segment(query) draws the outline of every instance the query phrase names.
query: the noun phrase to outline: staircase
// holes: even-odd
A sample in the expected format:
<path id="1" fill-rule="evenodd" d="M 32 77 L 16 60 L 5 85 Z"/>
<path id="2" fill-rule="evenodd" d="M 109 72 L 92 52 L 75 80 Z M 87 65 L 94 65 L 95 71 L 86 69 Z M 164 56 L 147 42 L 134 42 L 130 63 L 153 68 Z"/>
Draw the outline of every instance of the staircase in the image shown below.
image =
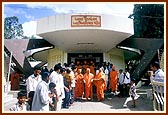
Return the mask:
<path id="1" fill-rule="evenodd" d="M 3 95 L 3 99 L 2 103 L 3 101 L 2 106 L 2 111 L 7 112 L 5 111 L 9 111 L 9 108 L 16 103 L 17 103 L 18 99 L 17 101 L 17 95 L 18 91 L 12 91 L 11 93 L 10 91 L 7 95 L 7 93 L 3 93 L 2 97 Z"/>
<path id="2" fill-rule="evenodd" d="M 143 52 L 140 57 L 140 63 L 136 66 L 135 70 L 131 73 L 131 77 L 136 79 L 136 82 L 140 81 L 142 77 L 142 76 L 149 68 L 149 64 L 153 61 L 159 61 L 161 56 L 159 55 L 164 54 L 160 52 L 159 54 L 158 49 L 164 49 L 164 39 L 156 38 L 127 38 L 116 46 L 117 48 L 121 48 L 122 50 L 121 46 L 125 47 L 138 49 L 142 52 Z"/>
<path id="3" fill-rule="evenodd" d="M 138 81 L 142 78 L 139 76 L 143 76 L 143 73 L 148 69 L 150 68 L 147 68 L 150 63 L 155 56 L 157 52 L 157 50 L 146 50 L 146 51 L 141 59 L 139 63 L 135 69 L 132 74 L 132 77 L 136 79 Z"/>

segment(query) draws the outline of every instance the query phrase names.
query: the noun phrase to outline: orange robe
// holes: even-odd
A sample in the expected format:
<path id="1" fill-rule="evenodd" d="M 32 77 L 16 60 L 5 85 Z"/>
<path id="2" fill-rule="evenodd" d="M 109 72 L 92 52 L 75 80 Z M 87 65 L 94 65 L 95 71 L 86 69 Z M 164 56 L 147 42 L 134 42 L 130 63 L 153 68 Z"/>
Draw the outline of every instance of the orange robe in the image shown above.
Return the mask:
<path id="1" fill-rule="evenodd" d="M 83 74 L 77 74 L 76 77 L 75 90 L 75 94 L 74 98 L 76 99 L 78 97 L 82 97 L 84 90 L 84 85 L 83 78 Z"/>
<path id="2" fill-rule="evenodd" d="M 117 87 L 118 77 L 118 71 L 114 70 L 116 71 L 111 70 L 110 73 L 110 86 L 112 91 L 117 91 Z"/>
<path id="3" fill-rule="evenodd" d="M 106 89 L 105 80 L 105 74 L 103 72 L 100 72 L 95 76 L 95 80 L 94 78 L 93 82 L 96 87 L 96 90 L 98 101 L 100 101 L 104 99 L 104 90 Z"/>
<path id="4" fill-rule="evenodd" d="M 78 65 L 76 66 L 77 70 L 80 69 L 82 69 L 82 66 L 80 65 Z"/>
<path id="5" fill-rule="evenodd" d="M 94 77 L 95 76 L 91 73 L 87 74 L 87 73 L 84 74 L 85 86 L 85 96 L 87 100 L 90 96 L 91 99 L 93 96 L 92 89 L 92 85 L 91 81 Z"/>
<path id="6" fill-rule="evenodd" d="M 19 84 L 20 80 L 20 74 L 19 74 L 15 72 L 11 74 L 11 79 L 10 77 L 11 81 L 11 90 L 19 90 L 20 86 L 20 82 Z"/>
<path id="7" fill-rule="evenodd" d="M 90 67 L 90 71 L 94 76 L 95 74 L 95 70 L 94 66 L 91 65 Z"/>

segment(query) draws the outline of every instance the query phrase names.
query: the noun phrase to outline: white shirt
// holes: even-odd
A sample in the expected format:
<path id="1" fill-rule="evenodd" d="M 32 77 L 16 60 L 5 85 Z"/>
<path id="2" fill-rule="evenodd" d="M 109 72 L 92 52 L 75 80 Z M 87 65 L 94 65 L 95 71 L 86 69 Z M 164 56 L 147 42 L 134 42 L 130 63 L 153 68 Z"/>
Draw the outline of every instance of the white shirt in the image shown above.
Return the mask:
<path id="1" fill-rule="evenodd" d="M 62 94 L 61 97 L 63 100 L 65 98 L 65 94 L 64 87 L 64 82 L 62 74 L 61 73 L 59 77 L 60 79 L 60 89 Z"/>
<path id="2" fill-rule="evenodd" d="M 55 71 L 53 71 L 49 77 L 50 81 L 50 84 L 52 82 L 56 84 L 56 88 L 57 94 L 59 97 L 61 95 L 60 84 L 60 74 Z"/>
<path id="3" fill-rule="evenodd" d="M 57 85 L 59 81 L 59 73 L 58 73 L 55 71 L 54 71 L 50 74 L 49 78 L 50 82 L 52 82 L 56 84 Z"/>
<path id="4" fill-rule="evenodd" d="M 75 87 L 75 75 L 73 71 L 70 72 L 72 73 L 70 73 L 72 77 L 72 81 L 71 86 L 74 87 Z"/>
<path id="5" fill-rule="evenodd" d="M 164 82 L 164 73 L 161 69 L 157 69 L 159 70 L 155 71 L 154 75 L 155 73 L 155 77 L 152 79 L 155 81 Z"/>
<path id="6" fill-rule="evenodd" d="M 99 71 L 100 70 L 96 70 L 96 75 L 98 75 Z"/>
<path id="7" fill-rule="evenodd" d="M 131 79 L 130 81 L 130 73 L 128 72 L 127 71 L 125 75 L 126 75 L 124 78 L 124 84 L 126 84 L 130 83 Z"/>
<path id="8" fill-rule="evenodd" d="M 135 84 L 136 83 L 132 84 L 129 90 L 129 95 L 135 97 L 137 95 L 136 92 L 136 88 Z"/>
<path id="9" fill-rule="evenodd" d="M 25 103 L 22 108 L 21 105 L 17 102 L 16 104 L 12 106 L 9 110 L 12 111 L 30 111 L 30 107 L 28 103 L 26 101 Z"/>
<path id="10" fill-rule="evenodd" d="M 32 111 L 49 111 L 49 103 L 50 97 L 48 95 L 49 90 L 48 89 L 48 85 L 45 81 L 41 81 L 37 86 L 33 99 L 32 106 Z"/>
<path id="11" fill-rule="evenodd" d="M 162 69 L 158 69 L 157 72 L 156 70 L 154 74 L 156 75 L 153 77 L 152 78 L 153 80 L 159 82 L 164 82 L 164 71 L 163 73 Z M 164 94 L 164 88 L 163 86 L 162 91 Z M 158 92 L 160 92 L 160 88 L 159 87 Z M 156 90 L 156 86 L 154 89 Z"/>
<path id="12" fill-rule="evenodd" d="M 27 93 L 29 93 L 31 91 L 35 91 L 38 83 L 41 81 L 42 81 L 42 79 L 41 75 L 37 75 L 37 77 L 33 76 L 35 75 L 33 73 L 31 76 L 30 75 L 26 81 L 26 83 L 27 87 L 26 85 Z"/>
<path id="13" fill-rule="evenodd" d="M 107 68 L 106 67 L 105 72 L 106 81 L 108 81 L 108 76 L 109 72 Z"/>
<path id="14" fill-rule="evenodd" d="M 124 81 L 124 74 L 123 73 L 119 73 L 119 84 L 122 85 Z"/>
<path id="15" fill-rule="evenodd" d="M 53 97 L 50 97 L 49 100 L 50 103 L 53 103 Z M 51 94 L 52 92 L 50 89 L 48 93 Z"/>

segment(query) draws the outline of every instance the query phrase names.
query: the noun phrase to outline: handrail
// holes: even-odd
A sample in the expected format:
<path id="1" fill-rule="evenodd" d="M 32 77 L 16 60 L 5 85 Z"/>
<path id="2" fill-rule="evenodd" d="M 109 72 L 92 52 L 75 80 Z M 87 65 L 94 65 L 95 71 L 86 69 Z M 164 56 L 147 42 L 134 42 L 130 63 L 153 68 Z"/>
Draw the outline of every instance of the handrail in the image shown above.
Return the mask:
<path id="1" fill-rule="evenodd" d="M 8 94 L 9 84 L 10 72 L 12 59 L 12 50 L 10 53 L 10 58 L 8 71 L 7 82 L 7 92 Z"/>
<path id="2" fill-rule="evenodd" d="M 163 111 L 164 109 L 164 83 L 162 82 L 160 82 L 152 80 L 151 81 L 153 89 L 153 95 L 154 95 L 153 99 L 154 97 L 153 101 L 153 105 L 154 111 Z"/>

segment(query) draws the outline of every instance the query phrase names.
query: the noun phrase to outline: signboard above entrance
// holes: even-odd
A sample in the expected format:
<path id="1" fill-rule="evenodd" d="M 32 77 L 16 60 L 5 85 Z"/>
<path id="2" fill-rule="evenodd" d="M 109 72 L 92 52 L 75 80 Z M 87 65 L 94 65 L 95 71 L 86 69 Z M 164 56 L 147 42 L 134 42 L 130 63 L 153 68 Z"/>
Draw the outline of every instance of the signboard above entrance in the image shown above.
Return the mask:
<path id="1" fill-rule="evenodd" d="M 101 27 L 101 16 L 93 15 L 72 15 L 71 18 L 71 27 Z"/>

